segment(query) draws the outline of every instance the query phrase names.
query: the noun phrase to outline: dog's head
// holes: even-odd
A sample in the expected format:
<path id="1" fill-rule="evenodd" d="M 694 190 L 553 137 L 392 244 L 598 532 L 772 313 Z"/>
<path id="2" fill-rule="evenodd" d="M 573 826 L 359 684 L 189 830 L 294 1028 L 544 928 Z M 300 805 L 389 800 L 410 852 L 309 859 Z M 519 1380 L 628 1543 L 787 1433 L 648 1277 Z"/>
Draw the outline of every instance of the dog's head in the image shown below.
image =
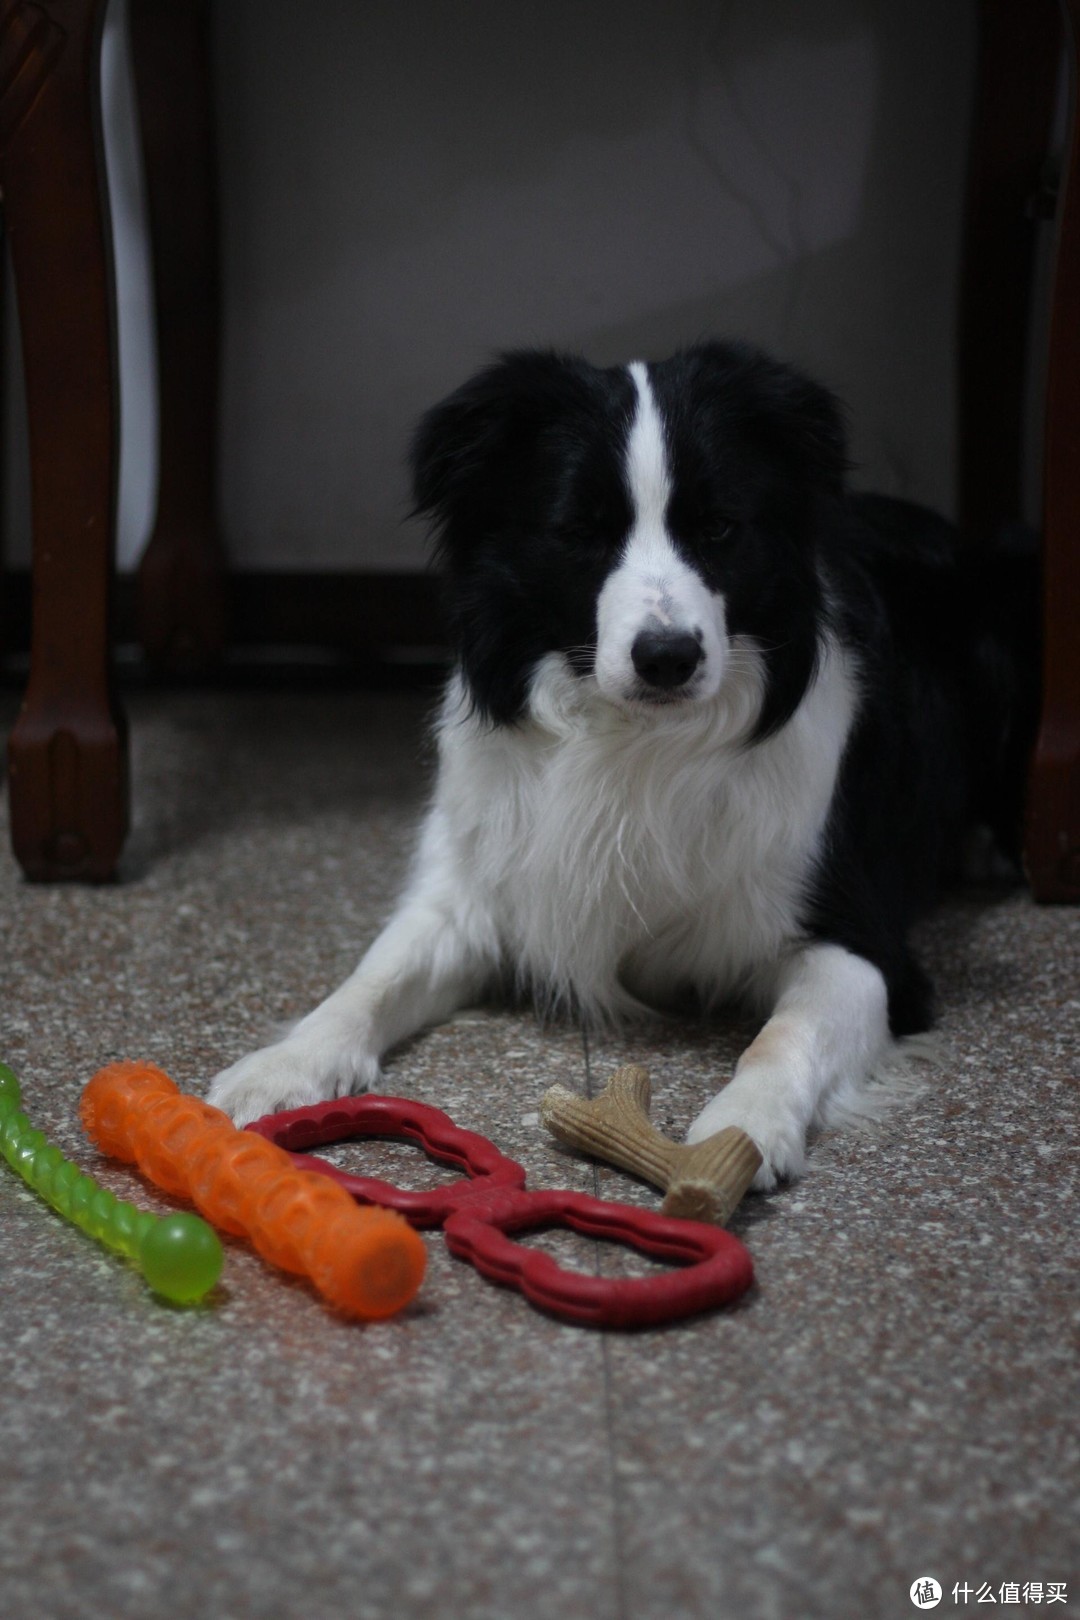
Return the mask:
<path id="1" fill-rule="evenodd" d="M 834 518 L 846 468 L 838 405 L 824 389 L 746 347 L 709 343 L 662 363 L 601 370 L 575 358 L 530 351 L 509 354 L 474 378 L 423 418 L 412 449 L 416 507 L 433 520 L 460 663 L 476 707 L 496 723 L 510 723 L 525 711 L 532 672 L 552 652 L 614 705 L 655 713 L 716 698 L 746 648 L 759 655 L 765 679 L 754 735 L 767 735 L 792 715 L 813 673 L 823 624 L 817 560 L 819 538 Z"/>

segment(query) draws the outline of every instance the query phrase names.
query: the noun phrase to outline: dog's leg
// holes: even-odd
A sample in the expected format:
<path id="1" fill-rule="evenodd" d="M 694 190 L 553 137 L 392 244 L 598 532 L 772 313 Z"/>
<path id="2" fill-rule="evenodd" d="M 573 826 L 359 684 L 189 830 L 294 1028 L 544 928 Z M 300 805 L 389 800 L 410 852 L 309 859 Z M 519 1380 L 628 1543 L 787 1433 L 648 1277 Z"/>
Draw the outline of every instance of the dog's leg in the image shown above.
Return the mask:
<path id="1" fill-rule="evenodd" d="M 689 1130 L 687 1140 L 695 1143 L 729 1125 L 739 1126 L 753 1139 L 764 1157 L 753 1185 L 760 1190 L 771 1189 L 779 1179 L 798 1175 L 803 1168 L 806 1133 L 835 1087 L 864 1079 L 889 1049 L 889 1034 L 886 984 L 879 970 L 863 958 L 835 945 L 821 944 L 804 947 L 781 968 L 773 1014 L 739 1060 L 732 1080 L 703 1110 Z"/>
<path id="2" fill-rule="evenodd" d="M 497 958 L 496 942 L 486 914 L 456 880 L 453 864 L 439 848 L 438 828 L 429 822 L 414 881 L 397 911 L 348 980 L 278 1042 L 253 1053 L 216 1076 L 208 1098 L 242 1124 L 267 1113 L 368 1089 L 378 1080 L 380 1056 L 402 1039 L 446 1018 L 480 994 L 492 977 Z"/>

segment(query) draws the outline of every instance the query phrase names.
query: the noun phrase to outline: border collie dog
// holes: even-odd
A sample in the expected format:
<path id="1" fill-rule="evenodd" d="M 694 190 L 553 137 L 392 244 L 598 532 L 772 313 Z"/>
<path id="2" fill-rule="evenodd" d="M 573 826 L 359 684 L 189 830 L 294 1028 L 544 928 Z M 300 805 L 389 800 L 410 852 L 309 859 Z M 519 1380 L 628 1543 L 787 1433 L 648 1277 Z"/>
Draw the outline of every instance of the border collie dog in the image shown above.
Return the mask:
<path id="1" fill-rule="evenodd" d="M 728 1083 L 697 1114 L 690 1141 L 737 1124 L 762 1151 L 760 1189 L 801 1171 L 809 1128 L 860 1111 L 860 1095 L 900 1038 L 929 1027 L 930 988 L 906 941 L 911 920 L 932 900 L 968 822 L 1015 814 L 1019 799 L 1001 782 L 1018 707 L 1008 648 L 981 580 L 944 520 L 904 502 L 847 493 L 843 420 L 834 398 L 807 378 L 740 344 L 707 343 L 662 362 L 600 370 L 575 357 L 530 351 L 507 354 L 426 415 L 412 448 L 416 508 L 431 520 L 445 578 L 456 659 L 438 722 L 439 774 L 409 881 L 393 917 L 347 982 L 275 1044 L 244 1058 L 216 1078 L 209 1097 L 240 1121 L 373 1086 L 387 1048 L 501 986 L 601 1026 L 650 1009 L 743 999 L 764 1021 Z"/>

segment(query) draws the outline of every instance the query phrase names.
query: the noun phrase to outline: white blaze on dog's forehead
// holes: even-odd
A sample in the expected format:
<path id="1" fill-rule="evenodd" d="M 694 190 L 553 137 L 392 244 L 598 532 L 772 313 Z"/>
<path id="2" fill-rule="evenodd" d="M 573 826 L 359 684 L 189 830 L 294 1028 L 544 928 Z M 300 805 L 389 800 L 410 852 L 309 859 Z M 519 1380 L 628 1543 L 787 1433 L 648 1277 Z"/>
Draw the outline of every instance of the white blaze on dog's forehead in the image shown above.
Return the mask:
<path id="1" fill-rule="evenodd" d="M 725 606 L 721 596 L 713 593 L 693 562 L 680 552 L 666 524 L 672 484 L 663 419 L 645 364 L 637 361 L 627 368 L 636 392 L 636 406 L 626 441 L 623 470 L 633 514 L 626 540 L 598 595 L 596 611 L 597 638 L 594 671 L 600 693 L 618 703 L 637 701 L 642 683 L 632 657 L 635 643 L 642 631 L 669 628 L 695 635 L 702 650 L 700 664 L 684 695 L 703 699 L 717 695 L 725 675 L 727 640 Z"/>
<path id="2" fill-rule="evenodd" d="M 636 390 L 636 407 L 626 446 L 624 470 L 634 516 L 616 575 L 633 598 L 627 602 L 627 610 L 670 627 L 680 618 L 672 598 L 672 582 L 684 571 L 666 529 L 666 513 L 672 489 L 662 417 L 651 386 L 646 365 L 638 360 L 627 368 Z"/>
<path id="3" fill-rule="evenodd" d="M 663 422 L 651 386 L 646 365 L 638 360 L 627 367 L 637 392 L 637 406 L 626 447 L 625 471 L 634 513 L 634 530 L 662 530 L 671 491 Z"/>

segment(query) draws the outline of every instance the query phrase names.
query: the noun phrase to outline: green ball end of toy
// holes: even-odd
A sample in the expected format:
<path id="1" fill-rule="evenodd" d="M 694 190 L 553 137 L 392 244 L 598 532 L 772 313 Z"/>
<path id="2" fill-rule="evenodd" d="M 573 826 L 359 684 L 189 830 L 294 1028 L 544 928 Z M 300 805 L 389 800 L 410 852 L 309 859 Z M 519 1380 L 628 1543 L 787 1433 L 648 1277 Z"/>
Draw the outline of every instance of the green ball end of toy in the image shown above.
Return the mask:
<path id="1" fill-rule="evenodd" d="M 158 1294 L 177 1303 L 190 1303 L 199 1299 L 212 1288 L 220 1276 L 223 1265 L 223 1253 L 221 1243 L 213 1229 L 197 1215 L 176 1213 L 157 1220 L 139 1246 L 140 1267 L 149 1286 Z"/>

